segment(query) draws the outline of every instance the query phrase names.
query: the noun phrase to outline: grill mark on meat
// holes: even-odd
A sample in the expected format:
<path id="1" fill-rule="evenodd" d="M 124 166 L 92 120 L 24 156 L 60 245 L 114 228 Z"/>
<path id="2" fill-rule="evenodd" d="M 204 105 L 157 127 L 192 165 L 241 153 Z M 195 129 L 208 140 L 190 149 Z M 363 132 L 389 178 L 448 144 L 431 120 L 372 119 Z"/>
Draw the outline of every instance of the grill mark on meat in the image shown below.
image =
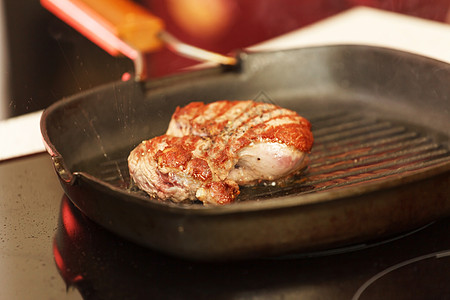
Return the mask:
<path id="1" fill-rule="evenodd" d="M 208 106 L 204 106 L 204 108 L 198 111 L 196 115 L 193 118 L 191 122 L 191 128 L 192 126 L 191 134 L 206 136 L 214 135 L 216 131 L 220 130 L 221 124 L 215 120 L 220 114 L 226 111 L 227 103 L 223 103 L 217 102 L 219 103 L 214 103 Z"/>
<path id="2" fill-rule="evenodd" d="M 235 119 L 235 115 L 240 109 L 242 114 L 252 103 L 251 101 L 244 102 L 240 101 L 221 101 L 200 107 L 197 102 L 193 107 L 189 105 L 182 109 L 178 109 L 176 114 L 173 118 L 179 125 L 186 129 L 183 134 L 184 135 L 193 134 L 203 136 L 214 136 L 224 131 L 229 123 L 229 120 Z M 173 134 L 170 125 L 167 134 Z"/>
<path id="3" fill-rule="evenodd" d="M 269 118 L 269 114 L 274 112 L 277 108 L 272 105 L 251 102 L 251 107 L 247 110 L 242 112 L 242 114 L 235 120 L 231 124 L 231 126 L 227 127 L 222 133 L 215 148 L 216 149 L 223 148 L 223 145 L 227 145 L 232 139 L 239 139 L 252 126 L 265 122 Z M 240 149 L 234 149 L 234 151 L 238 151 Z M 213 153 L 217 153 L 214 150 Z"/>
<path id="4" fill-rule="evenodd" d="M 245 111 L 237 121 L 239 121 L 230 129 L 233 131 L 238 131 L 243 130 L 243 127 L 247 126 L 252 124 L 252 120 L 256 122 L 263 122 L 265 117 L 266 116 L 270 113 L 276 110 L 277 108 L 272 105 L 266 104 L 257 103 L 253 103 L 252 107 L 249 110 Z"/>
<path id="5" fill-rule="evenodd" d="M 287 115 L 291 114 L 295 114 L 295 112 L 289 111 L 285 111 L 284 109 L 280 109 L 271 105 L 271 107 L 260 107 L 264 109 L 256 110 L 255 109 L 255 113 L 247 116 L 247 119 L 243 119 L 240 125 L 233 130 L 236 134 L 235 138 L 239 138 L 247 132 L 251 128 L 255 126 L 260 124 L 264 124 L 272 119 L 277 118 L 281 116 L 285 117 Z"/>
<path id="6" fill-rule="evenodd" d="M 228 111 L 225 112 L 220 116 L 217 118 L 221 120 L 224 119 L 228 121 L 232 120 L 236 120 L 237 118 L 248 110 L 250 106 L 252 106 L 254 103 L 250 101 L 235 101 L 228 107 Z"/>
<path id="7" fill-rule="evenodd" d="M 272 142 L 285 143 L 305 152 L 312 147 L 312 135 L 306 133 L 302 125 L 292 126 L 286 126 L 289 124 L 301 122 L 306 127 L 308 132 L 310 128 L 309 122 L 292 111 L 277 108 L 272 105 L 262 107 L 259 111 L 262 115 L 252 114 L 247 114 L 247 119 L 242 119 L 240 126 L 235 126 L 230 130 L 231 134 L 224 132 L 215 142 L 211 152 L 212 158 L 215 164 L 221 165 L 226 169 L 236 164 L 238 157 L 237 153 L 243 148 L 254 142 L 266 140 Z M 283 123 L 273 124 L 269 123 L 276 120 L 280 121 Z M 295 139 L 300 132 L 303 138 Z M 221 178 L 226 177 L 226 172 L 222 172 Z M 311 143 L 307 143 L 308 139 L 311 140 Z"/>
<path id="8" fill-rule="evenodd" d="M 230 125 L 233 125 L 238 117 L 239 116 L 245 113 L 246 110 L 248 110 L 248 107 L 253 105 L 253 103 L 248 101 L 244 102 L 239 101 L 235 101 L 226 106 L 221 113 L 215 118 L 216 126 L 216 130 L 213 132 L 211 132 L 211 136 L 213 136 L 226 133 L 230 131 Z"/>
<path id="9" fill-rule="evenodd" d="M 180 136 L 187 135 L 191 134 L 191 131 L 193 127 L 193 122 L 194 118 L 200 114 L 199 110 L 206 110 L 205 106 L 200 102 L 192 102 L 183 108 L 177 107 L 172 117 L 171 121 L 168 128 L 172 131 L 171 135 Z M 186 110 L 190 112 L 190 114 L 186 114 Z"/>
<path id="10" fill-rule="evenodd" d="M 285 143 L 305 152 L 309 151 L 311 144 L 306 142 L 313 136 L 305 133 L 301 125 L 307 127 L 307 132 L 311 128 L 308 121 L 302 117 L 298 116 L 296 112 L 267 103 L 260 103 L 249 100 L 250 101 L 221 101 L 207 104 L 202 107 L 197 103 L 193 105 L 189 104 L 184 108 L 176 111 L 179 113 L 174 117 L 179 122 L 184 122 L 187 115 L 191 115 L 193 119 L 189 119 L 189 126 L 191 126 L 190 134 L 197 134 L 211 136 L 215 136 L 213 146 L 208 150 L 212 163 L 221 167 L 217 175 L 222 181 L 227 177 L 229 169 L 234 167 L 238 160 L 238 151 L 254 142 L 265 140 L 272 142 Z M 283 123 L 300 123 L 300 126 L 284 126 Z M 236 114 L 234 110 L 237 106 L 242 106 L 240 113 Z M 231 118 L 234 114 L 235 118 Z M 224 120 L 219 117 L 224 117 Z"/>
<path id="11" fill-rule="evenodd" d="M 232 112 L 232 107 L 239 104 L 238 101 L 230 102 L 216 102 L 209 105 L 204 105 L 200 102 L 193 102 L 183 108 L 178 107 L 172 119 L 178 126 L 178 128 L 182 128 L 182 135 L 187 135 L 191 134 L 203 136 L 211 136 L 219 133 L 228 122 L 227 116 L 222 116 L 228 112 Z M 167 134 L 174 135 L 173 126 L 169 126 Z"/>
<path id="12" fill-rule="evenodd" d="M 282 113 L 284 112 L 277 111 L 272 112 L 268 112 L 267 114 L 261 116 L 261 118 L 253 118 L 247 122 L 244 126 L 238 128 L 236 136 L 233 138 L 238 139 L 249 136 L 258 130 L 262 131 L 274 126 L 278 126 L 279 125 L 270 123 L 273 122 L 284 120 L 285 123 L 290 123 L 298 121 Z"/>
<path id="13" fill-rule="evenodd" d="M 285 124 L 278 126 L 270 128 L 264 132 L 260 133 L 261 138 L 274 142 L 277 142 L 292 146 L 301 151 L 307 152 L 311 149 L 312 145 L 312 135 L 310 131 L 305 129 L 302 125 L 291 123 L 289 124 Z"/>

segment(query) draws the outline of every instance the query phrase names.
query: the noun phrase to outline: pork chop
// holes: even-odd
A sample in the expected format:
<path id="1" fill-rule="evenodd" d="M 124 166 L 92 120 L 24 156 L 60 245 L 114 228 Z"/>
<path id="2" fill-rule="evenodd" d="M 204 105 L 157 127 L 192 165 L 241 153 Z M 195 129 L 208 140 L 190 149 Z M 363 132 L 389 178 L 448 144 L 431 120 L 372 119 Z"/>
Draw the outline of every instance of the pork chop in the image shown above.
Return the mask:
<path id="1" fill-rule="evenodd" d="M 311 149 L 313 142 L 310 123 L 295 112 L 272 104 L 250 101 L 219 101 L 208 104 L 193 102 L 182 108 L 178 107 L 172 117 L 166 134 L 143 142 L 132 151 L 128 159 L 130 174 L 134 182 L 147 193 L 163 200 L 170 199 L 176 202 L 198 199 L 206 204 L 224 204 L 233 202 L 239 193 L 239 185 L 253 185 L 263 181 L 279 181 L 284 180 L 298 173 L 305 167 L 307 154 Z"/>

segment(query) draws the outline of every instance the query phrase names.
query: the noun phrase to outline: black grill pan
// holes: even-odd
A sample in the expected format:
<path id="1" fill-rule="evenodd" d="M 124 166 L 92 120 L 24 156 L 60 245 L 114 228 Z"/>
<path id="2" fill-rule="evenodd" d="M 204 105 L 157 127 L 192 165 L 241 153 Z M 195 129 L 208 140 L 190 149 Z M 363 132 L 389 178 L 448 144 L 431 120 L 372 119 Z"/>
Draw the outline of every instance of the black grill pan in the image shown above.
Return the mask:
<path id="1" fill-rule="evenodd" d="M 72 202 L 91 219 L 119 235 L 140 244 L 171 254 L 191 259 L 206 260 L 240 259 L 328 249 L 395 235 L 450 215 L 450 68 L 448 64 L 408 53 L 376 47 L 339 45 L 262 53 L 242 53 L 240 69 L 211 68 L 148 82 L 117 82 L 58 102 L 44 112 L 41 122 L 42 133 L 61 183 Z M 252 99 L 269 102 L 294 110 L 311 121 L 315 142 L 308 167 L 304 174 L 285 186 L 262 186 L 243 188 L 237 203 L 219 207 L 161 202 L 131 188 L 126 161 L 129 152 L 141 141 L 164 133 L 175 107 L 194 101 L 210 102 L 223 99 Z"/>

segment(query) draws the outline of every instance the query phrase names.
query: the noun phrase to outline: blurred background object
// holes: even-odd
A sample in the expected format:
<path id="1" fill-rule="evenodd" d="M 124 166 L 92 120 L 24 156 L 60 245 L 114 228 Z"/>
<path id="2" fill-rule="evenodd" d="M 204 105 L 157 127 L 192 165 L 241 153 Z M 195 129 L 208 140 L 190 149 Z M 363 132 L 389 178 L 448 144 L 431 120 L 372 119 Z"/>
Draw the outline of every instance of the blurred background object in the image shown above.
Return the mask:
<path id="1" fill-rule="evenodd" d="M 2 100 L 0 102 L 0 120 L 5 119 L 7 115 L 6 101 L 2 101 L 5 99 L 8 99 L 7 76 L 9 67 L 7 57 L 7 47 L 3 46 L 0 49 L 0 96 Z M 4 16 L 3 5 L 0 5 L 0 45 L 6 45 L 6 35 L 5 37 L 6 24 Z"/>
<path id="2" fill-rule="evenodd" d="M 3 46 L 0 52 L 1 67 L 0 86 L 0 120 L 43 109 L 59 99 L 85 90 L 120 79 L 124 73 L 132 71 L 134 65 L 128 59 L 112 57 L 94 44 L 44 9 L 37 0 L 1 0 L 3 11 L 1 20 L 0 37 Z M 266 40 L 305 26 L 358 5 L 363 5 L 406 14 L 441 22 L 446 22 L 450 1 L 446 0 L 257 0 L 140 0 L 142 5 L 164 20 L 169 31 L 184 42 L 209 50 L 225 54 Z M 165 50 L 156 53 L 148 54 L 148 66 L 151 77 L 165 76 L 197 63 Z"/>
<path id="3" fill-rule="evenodd" d="M 7 111 L 1 114 L 5 117 L 11 117 L 45 108 L 59 99 L 102 84 L 120 79 L 123 73 L 132 69 L 133 64 L 125 58 L 114 58 L 44 9 L 37 0 L 2 0 L 4 16 L 3 20 L 6 24 L 6 45 L 8 56 L 9 67 L 6 73 L 8 98 L 2 98 L 2 107 L 6 107 Z"/>

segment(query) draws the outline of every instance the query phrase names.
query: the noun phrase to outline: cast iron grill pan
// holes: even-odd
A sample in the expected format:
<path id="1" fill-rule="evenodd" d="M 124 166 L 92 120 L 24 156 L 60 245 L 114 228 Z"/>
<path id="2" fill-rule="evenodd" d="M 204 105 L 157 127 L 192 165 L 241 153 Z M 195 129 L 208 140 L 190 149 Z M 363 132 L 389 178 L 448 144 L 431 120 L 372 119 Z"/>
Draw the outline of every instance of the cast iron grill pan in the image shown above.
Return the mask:
<path id="1" fill-rule="evenodd" d="M 44 112 L 41 123 L 43 136 L 64 190 L 74 204 L 91 219 L 119 235 L 142 245 L 188 259 L 211 260 L 239 259 L 328 249 L 391 236 L 420 227 L 434 220 L 450 215 L 450 71 L 449 64 L 407 53 L 375 47 L 342 45 L 299 49 L 264 53 L 241 54 L 241 70 L 207 69 L 142 83 L 118 82 L 95 89 L 58 102 Z M 268 101 L 295 111 L 311 121 L 315 142 L 308 167 L 303 174 L 284 186 L 261 185 L 242 189 L 237 203 L 224 206 L 204 206 L 200 204 L 177 204 L 154 199 L 131 187 L 126 161 L 130 151 L 143 140 L 163 134 L 175 109 L 192 101 L 210 102 L 224 99 Z"/>

